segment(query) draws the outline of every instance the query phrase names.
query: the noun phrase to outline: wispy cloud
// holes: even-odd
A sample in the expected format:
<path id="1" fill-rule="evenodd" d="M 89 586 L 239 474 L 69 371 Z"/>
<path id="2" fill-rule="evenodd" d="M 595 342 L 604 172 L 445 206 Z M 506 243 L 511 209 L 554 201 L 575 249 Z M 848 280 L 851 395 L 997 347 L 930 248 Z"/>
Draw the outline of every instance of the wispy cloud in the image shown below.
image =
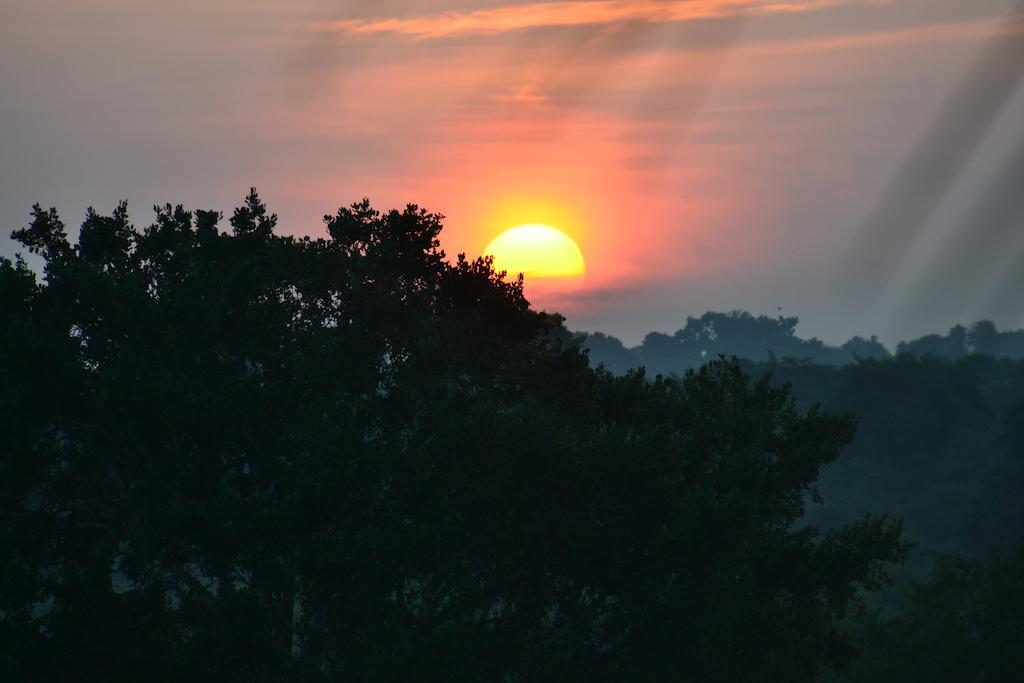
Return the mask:
<path id="1" fill-rule="evenodd" d="M 877 3 L 884 0 L 576 0 L 565 2 L 539 2 L 463 12 L 449 12 L 409 17 L 391 17 L 313 22 L 310 26 L 313 30 L 350 34 L 397 34 L 419 39 L 443 38 L 456 36 L 497 34 L 535 28 L 628 23 L 633 22 L 660 23 L 724 18 L 745 14 L 775 14 L 808 12 L 843 4 Z"/>

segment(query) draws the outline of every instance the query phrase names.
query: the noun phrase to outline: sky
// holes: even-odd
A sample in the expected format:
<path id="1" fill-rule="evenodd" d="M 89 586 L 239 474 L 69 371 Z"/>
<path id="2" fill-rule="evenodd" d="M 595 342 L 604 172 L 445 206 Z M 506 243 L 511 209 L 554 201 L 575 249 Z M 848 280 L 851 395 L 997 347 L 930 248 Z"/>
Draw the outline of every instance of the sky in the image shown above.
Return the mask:
<path id="1" fill-rule="evenodd" d="M 519 223 L 549 223 L 575 238 L 587 260 L 586 278 L 577 288 L 529 293 L 537 306 L 566 314 L 570 329 L 603 331 L 635 344 L 650 330 L 674 331 L 709 309 L 800 316 L 799 334 L 838 343 L 854 335 L 877 335 L 889 344 L 987 317 L 1002 327 L 1024 327 L 1024 16 L 1019 0 L 578 0 L 547 2 L 504 0 L 218 0 L 0 0 L 0 254 L 18 250 L 6 235 L 26 224 L 33 202 L 57 207 L 68 225 L 77 226 L 89 205 L 107 213 L 126 198 L 137 226 L 147 225 L 157 202 L 230 211 L 254 185 L 280 219 L 280 232 L 324 237 L 323 215 L 367 196 L 380 210 L 414 203 L 446 216 L 442 247 L 476 256 L 501 231 Z"/>

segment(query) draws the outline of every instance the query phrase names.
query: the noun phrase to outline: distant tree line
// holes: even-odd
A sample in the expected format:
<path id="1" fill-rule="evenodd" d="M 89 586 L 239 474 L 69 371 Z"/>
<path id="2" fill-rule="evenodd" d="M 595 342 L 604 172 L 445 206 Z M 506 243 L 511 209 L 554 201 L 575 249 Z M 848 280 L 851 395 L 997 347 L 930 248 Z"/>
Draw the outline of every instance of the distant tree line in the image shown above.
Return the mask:
<path id="1" fill-rule="evenodd" d="M 796 335 L 797 317 L 754 316 L 748 312 L 734 311 L 729 313 L 709 312 L 698 318 L 689 317 L 684 327 L 672 334 L 649 332 L 638 347 L 627 347 L 618 339 L 600 332 L 577 334 L 580 341 L 588 350 L 592 363 L 603 365 L 613 372 L 621 374 L 632 368 L 645 367 L 650 374 L 682 373 L 723 355 L 759 362 L 790 359 L 827 365 L 845 365 L 859 360 L 891 358 L 893 354 L 876 338 L 854 337 L 840 346 L 831 346 L 816 338 L 802 339 Z M 978 354 L 1024 360 L 1024 331 L 999 331 L 991 321 L 980 321 L 968 327 L 957 325 L 945 336 L 931 335 L 898 344 L 896 354 L 909 354 L 956 360 Z"/>

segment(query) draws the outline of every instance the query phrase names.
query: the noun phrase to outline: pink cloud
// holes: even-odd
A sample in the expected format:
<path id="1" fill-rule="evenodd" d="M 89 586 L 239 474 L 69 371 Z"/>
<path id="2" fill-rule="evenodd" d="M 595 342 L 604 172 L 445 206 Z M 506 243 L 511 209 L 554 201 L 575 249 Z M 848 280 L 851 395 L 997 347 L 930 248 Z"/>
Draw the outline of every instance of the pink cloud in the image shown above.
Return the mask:
<path id="1" fill-rule="evenodd" d="M 463 12 L 448 12 L 410 17 L 392 17 L 313 22 L 310 26 L 313 30 L 353 34 L 395 34 L 424 39 L 480 34 L 497 34 L 533 28 L 609 24 L 635 22 L 658 23 L 729 17 L 741 14 L 774 14 L 808 12 L 842 4 L 876 2 L 880 0 L 599 0 L 590 1 L 574 0 L 566 2 L 539 2 Z"/>

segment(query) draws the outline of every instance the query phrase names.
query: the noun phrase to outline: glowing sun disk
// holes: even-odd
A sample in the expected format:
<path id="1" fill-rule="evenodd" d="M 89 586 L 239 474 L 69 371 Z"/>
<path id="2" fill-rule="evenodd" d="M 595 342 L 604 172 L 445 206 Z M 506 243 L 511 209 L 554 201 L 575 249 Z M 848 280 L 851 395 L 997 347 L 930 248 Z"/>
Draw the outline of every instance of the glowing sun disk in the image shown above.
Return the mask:
<path id="1" fill-rule="evenodd" d="M 511 278 L 522 272 L 526 278 L 572 278 L 584 276 L 585 263 L 578 245 L 565 233 L 553 227 L 541 224 L 524 224 L 506 230 L 493 239 L 484 250 L 484 254 L 493 256 L 495 271 L 506 271 Z"/>

